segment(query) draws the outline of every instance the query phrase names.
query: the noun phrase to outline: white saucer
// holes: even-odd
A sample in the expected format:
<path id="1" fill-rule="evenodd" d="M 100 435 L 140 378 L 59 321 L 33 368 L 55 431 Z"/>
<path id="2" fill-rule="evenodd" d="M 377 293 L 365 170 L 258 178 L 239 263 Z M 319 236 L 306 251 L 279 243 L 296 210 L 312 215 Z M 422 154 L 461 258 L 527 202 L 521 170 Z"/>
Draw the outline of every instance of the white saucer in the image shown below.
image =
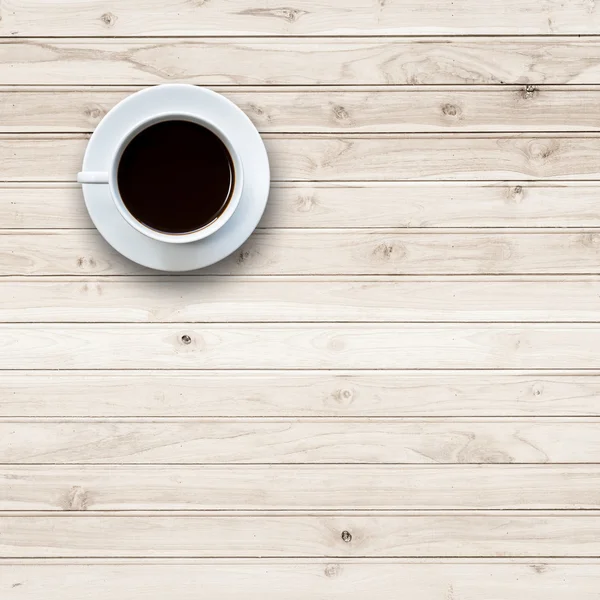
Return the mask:
<path id="1" fill-rule="evenodd" d="M 188 271 L 205 267 L 221 260 L 233 252 L 245 242 L 256 227 L 266 207 L 270 177 L 267 153 L 260 135 L 248 117 L 234 104 L 222 96 L 207 89 L 185 84 L 167 84 L 146 89 L 130 96 L 110 110 L 97 127 L 90 139 L 83 162 L 83 171 L 107 171 L 123 134 L 157 114 L 167 112 L 196 115 L 211 121 L 223 130 L 239 153 L 243 165 L 244 179 L 243 193 L 238 206 L 231 218 L 218 231 L 199 241 L 181 244 L 175 244 L 151 239 L 128 224 L 120 214 L 110 193 L 108 184 L 82 184 L 86 205 L 91 218 L 100 233 L 113 248 L 135 263 L 154 269 L 168 271 Z"/>

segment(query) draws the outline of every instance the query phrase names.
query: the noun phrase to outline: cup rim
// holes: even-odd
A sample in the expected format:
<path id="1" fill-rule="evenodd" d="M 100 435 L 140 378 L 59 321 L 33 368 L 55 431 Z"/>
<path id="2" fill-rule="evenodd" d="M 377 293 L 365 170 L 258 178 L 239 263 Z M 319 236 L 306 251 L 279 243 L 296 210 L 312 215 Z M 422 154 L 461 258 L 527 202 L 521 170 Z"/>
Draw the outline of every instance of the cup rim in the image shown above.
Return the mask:
<path id="1" fill-rule="evenodd" d="M 198 241 L 211 235 L 224 226 L 234 213 L 241 199 L 243 184 L 243 168 L 241 158 L 222 129 L 210 120 L 194 114 L 181 112 L 162 112 L 136 124 L 123 135 L 111 162 L 108 175 L 108 183 L 112 198 L 119 212 L 128 224 L 141 233 L 153 239 L 169 243 L 188 243 Z M 117 178 L 120 161 L 127 146 L 140 132 L 160 122 L 182 120 L 192 122 L 208 129 L 218 137 L 225 146 L 231 157 L 234 171 L 234 182 L 228 203 L 222 213 L 207 225 L 189 232 L 177 233 L 162 232 L 140 222 L 127 208 L 119 192 Z"/>

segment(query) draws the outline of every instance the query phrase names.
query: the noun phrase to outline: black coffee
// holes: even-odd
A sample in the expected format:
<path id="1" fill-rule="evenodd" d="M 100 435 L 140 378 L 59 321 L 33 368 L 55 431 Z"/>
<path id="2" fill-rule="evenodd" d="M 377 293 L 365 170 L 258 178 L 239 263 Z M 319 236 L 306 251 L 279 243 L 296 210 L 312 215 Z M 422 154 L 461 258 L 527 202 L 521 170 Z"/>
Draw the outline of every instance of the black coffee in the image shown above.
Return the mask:
<path id="1" fill-rule="evenodd" d="M 126 147 L 119 162 L 117 174 L 118 189 L 124 204 L 134 218 L 143 224 L 160 232 L 177 234 L 193 232 L 211 223 L 222 214 L 228 203 L 234 186 L 234 171 L 231 157 L 223 142 L 213 132 L 198 124 L 182 120 L 171 120 L 149 126 L 134 137 Z"/>

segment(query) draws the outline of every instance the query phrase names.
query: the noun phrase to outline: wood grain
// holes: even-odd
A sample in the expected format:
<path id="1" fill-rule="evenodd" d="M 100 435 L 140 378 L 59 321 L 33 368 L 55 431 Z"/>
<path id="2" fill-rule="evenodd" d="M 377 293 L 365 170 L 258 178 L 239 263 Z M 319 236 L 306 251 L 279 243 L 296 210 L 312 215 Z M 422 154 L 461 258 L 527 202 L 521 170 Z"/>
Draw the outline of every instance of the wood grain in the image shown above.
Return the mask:
<path id="1" fill-rule="evenodd" d="M 600 26 L 600 19 L 594 3 L 585 2 L 562 2 L 551 0 L 542 4 L 533 0 L 492 0 L 482 4 L 472 0 L 458 4 L 442 2 L 432 6 L 423 6 L 404 0 L 388 3 L 371 3 L 366 0 L 353 0 L 342 3 L 319 3 L 315 0 L 296 0 L 292 6 L 263 6 L 253 4 L 247 0 L 230 5 L 180 0 L 171 1 L 168 7 L 157 0 L 114 0 L 108 5 L 100 0 L 77 3 L 61 0 L 38 2 L 34 0 L 7 0 L 4 4 L 0 32 L 1 36 L 69 36 L 74 35 L 103 36 L 178 35 L 186 36 L 255 35 L 358 35 L 489 34 L 596 34 Z"/>
<path id="2" fill-rule="evenodd" d="M 246 515 L 176 516 L 0 516 L 0 555 L 7 558 L 44 557 L 258 557 L 472 557 L 595 557 L 599 553 L 600 520 L 595 512 L 524 513 L 506 512 L 498 514 L 421 513 L 378 516 L 338 513 L 334 516 L 309 515 L 305 516 L 252 516 Z M 350 533 L 351 540 L 346 542 L 341 538 L 344 531 Z"/>
<path id="3" fill-rule="evenodd" d="M 468 134 L 434 137 L 426 134 L 402 135 L 344 135 L 334 136 L 323 134 L 301 135 L 265 134 L 264 138 L 271 166 L 271 176 L 274 181 L 352 181 L 453 180 L 457 181 L 478 180 L 482 181 L 505 180 L 580 180 L 599 179 L 600 173 L 597 156 L 600 152 L 600 137 L 592 135 L 550 135 Z M 0 139 L 0 180 L 5 181 L 74 181 L 81 167 L 88 134 L 1 134 Z"/>
<path id="4" fill-rule="evenodd" d="M 562 277 L 528 278 L 406 278 L 390 280 L 372 278 L 285 278 L 154 277 L 98 279 L 32 278 L 0 280 L 0 322 L 14 323 L 43 322 L 113 323 L 118 322 L 160 323 L 253 322 L 591 322 L 598 320 L 600 282 L 596 279 L 566 279 Z"/>
<path id="5" fill-rule="evenodd" d="M 202 467 L 173 466 L 166 469 L 162 466 L 44 466 L 0 467 L 0 511 L 119 511 L 230 510 L 326 510 L 515 509 L 598 509 L 600 505 L 600 470 L 599 466 L 551 465 L 419 466 L 336 466 L 330 465 L 312 466 L 290 465 Z"/>
<path id="6" fill-rule="evenodd" d="M 266 211 L 260 224 L 260 228 L 331 228 L 364 227 L 380 228 L 399 227 L 413 228 L 542 227 L 600 227 L 600 189 L 596 183 L 568 182 L 504 182 L 330 182 L 314 183 L 292 182 L 273 182 Z M 3 200 L 0 204 L 0 222 L 3 228 L 46 229 L 94 228 L 85 208 L 80 185 L 72 183 L 19 183 L 0 183 L 0 190 Z M 365 206 L 373 208 L 366 212 Z"/>
<path id="7" fill-rule="evenodd" d="M 462 464 L 513 463 L 600 463 L 600 420 L 595 418 L 579 419 L 478 419 L 402 420 L 386 419 L 381 421 L 312 419 L 244 420 L 226 420 L 96 421 L 65 419 L 39 422 L 24 420 L 0 420 L 0 464 L 188 464 L 369 463 L 405 464 L 416 463 Z"/>
<path id="8" fill-rule="evenodd" d="M 353 276 L 440 275 L 597 275 L 600 271 L 600 234 L 596 229 L 507 231 L 501 230 L 453 230 L 438 232 L 351 229 L 339 230 L 312 230 L 275 229 L 257 232 L 238 250 L 222 261 L 203 270 L 201 274 L 266 276 L 335 275 Z M 0 236 L 0 276 L 115 275 L 150 275 L 152 271 L 129 261 L 107 244 L 95 230 L 4 230 Z"/>
<path id="9" fill-rule="evenodd" d="M 597 350 L 600 339 L 600 326 L 596 324 L 487 324 L 475 325 L 453 324 L 395 324 L 383 325 L 355 324 L 304 324 L 190 325 L 180 324 L 140 325 L 83 325 L 24 324 L 0 326 L 0 364 L 3 369 L 210 369 L 557 369 L 599 369 L 600 359 Z"/>
<path id="10" fill-rule="evenodd" d="M 215 91 L 223 94 L 240 107 L 263 133 L 329 133 L 510 132 L 587 132 L 600 130 L 600 113 L 597 102 L 597 92 L 593 87 L 573 86 L 543 86 L 403 87 L 338 88 L 312 87 L 263 87 L 245 88 L 216 86 Z M 80 87 L 76 88 L 18 87 L 0 87 L 1 133 L 75 132 L 91 132 L 110 109 L 130 94 L 143 88 L 139 87 Z"/>
<path id="11" fill-rule="evenodd" d="M 199 588 L 207 597 L 235 600 L 247 596 L 272 600 L 305 600 L 306 596 L 362 600 L 366 589 L 380 600 L 397 600 L 400 588 L 414 600 L 427 600 L 447 598 L 449 593 L 460 594 L 460 600 L 503 600 L 525 596 L 531 600 L 563 600 L 571 595 L 579 600 L 597 600 L 597 590 L 600 585 L 599 562 L 591 559 L 485 560 L 423 560 L 418 561 L 373 559 L 369 560 L 337 559 L 287 560 L 283 559 L 193 560 L 189 559 L 143 560 L 89 559 L 85 560 L 26 560 L 0 561 L 0 591 L 6 600 L 38 600 L 42 597 L 52 600 L 76 599 L 85 591 L 86 600 L 160 600 L 173 596 L 181 600 L 197 600 Z"/>
<path id="12" fill-rule="evenodd" d="M 599 289 L 600 16 L 593 0 L 505 0 L 417 3 L 412 0 L 271 3 L 159 0 L 0 0 L 0 550 L 0 598 L 10 600 L 162 600 L 166 597 L 282 600 L 356 598 L 435 600 L 597 600 L 600 584 L 600 360 Z M 90 133 L 117 102 L 145 86 L 180 81 L 213 87 L 239 105 L 260 130 L 269 152 L 273 181 L 269 207 L 255 235 L 228 259 L 201 273 L 170 277 L 137 267 L 110 249 L 94 231 L 75 180 Z"/>
<path id="13" fill-rule="evenodd" d="M 473 372 L 419 371 L 227 371 L 226 376 L 220 371 L 61 371 L 3 371 L 0 378 L 0 416 L 5 417 L 162 417 L 403 417 L 479 416 L 483 417 L 600 416 L 600 378 L 598 372 L 527 372 L 477 371 Z M 120 401 L 127 395 L 127 402 Z"/>
<path id="14" fill-rule="evenodd" d="M 148 38 L 131 40 L 107 37 L 102 39 L 66 38 L 6 39 L 0 42 L 0 79 L 3 85 L 143 85 L 170 82 L 183 82 L 206 85 L 330 85 L 503 84 L 600 84 L 600 40 L 575 37 L 555 37 L 550 40 L 537 37 L 377 38 L 253 38 Z"/>

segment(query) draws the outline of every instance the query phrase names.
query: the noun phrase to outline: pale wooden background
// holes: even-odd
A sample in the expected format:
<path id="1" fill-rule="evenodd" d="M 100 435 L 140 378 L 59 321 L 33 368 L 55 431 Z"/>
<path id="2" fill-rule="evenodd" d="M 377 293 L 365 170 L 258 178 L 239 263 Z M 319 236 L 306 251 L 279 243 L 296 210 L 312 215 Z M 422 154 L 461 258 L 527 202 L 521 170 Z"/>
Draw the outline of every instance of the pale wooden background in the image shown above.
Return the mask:
<path id="1" fill-rule="evenodd" d="M 600 592 L 600 83 L 600 10 L 594 0 L 513 0 L 420 2 L 416 0 L 262 0 L 0 0 L 0 597 L 4 600 L 322 599 L 433 600 L 598 600 Z M 142 86 L 174 81 L 206 85 L 228 96 L 246 111 L 264 135 L 272 163 L 273 187 L 268 210 L 255 236 L 236 254 L 202 273 L 176 277 L 156 274 L 122 259 L 99 238 L 87 217 L 75 179 L 89 134 L 110 106 Z"/>

